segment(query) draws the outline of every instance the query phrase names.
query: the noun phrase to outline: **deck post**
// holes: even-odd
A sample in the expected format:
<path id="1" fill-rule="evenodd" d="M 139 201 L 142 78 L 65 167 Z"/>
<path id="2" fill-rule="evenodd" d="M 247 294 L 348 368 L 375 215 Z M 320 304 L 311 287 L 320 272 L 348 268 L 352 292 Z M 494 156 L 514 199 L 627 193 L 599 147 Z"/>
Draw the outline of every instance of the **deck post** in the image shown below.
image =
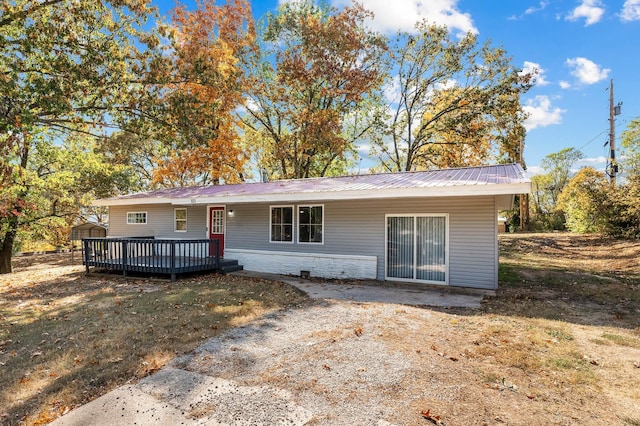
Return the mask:
<path id="1" fill-rule="evenodd" d="M 214 240 L 215 242 L 214 246 L 215 252 L 216 270 L 219 270 L 220 268 L 220 252 L 219 248 L 220 242 L 219 238 Z"/>
<path id="2" fill-rule="evenodd" d="M 122 260 L 123 270 L 123 277 L 127 277 L 127 241 L 123 239 L 122 241 L 121 239 Z"/>
<path id="3" fill-rule="evenodd" d="M 89 245 L 90 241 L 89 241 L 84 238 L 83 237 L 82 242 L 84 251 L 83 254 L 83 259 L 86 269 L 86 274 L 89 274 Z"/>
<path id="4" fill-rule="evenodd" d="M 171 241 L 171 282 L 175 282 L 176 281 L 175 262 L 175 241 Z"/>

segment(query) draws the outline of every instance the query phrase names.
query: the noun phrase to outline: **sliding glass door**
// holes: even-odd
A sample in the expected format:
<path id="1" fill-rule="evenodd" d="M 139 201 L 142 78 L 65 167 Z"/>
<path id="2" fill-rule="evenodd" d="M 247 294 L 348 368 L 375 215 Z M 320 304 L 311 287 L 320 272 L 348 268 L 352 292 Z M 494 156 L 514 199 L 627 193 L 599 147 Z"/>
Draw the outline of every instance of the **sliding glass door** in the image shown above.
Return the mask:
<path id="1" fill-rule="evenodd" d="M 448 240 L 447 223 L 448 219 L 446 215 L 387 215 L 386 220 L 386 278 L 393 279 L 440 283 L 447 283 L 448 259 Z"/>

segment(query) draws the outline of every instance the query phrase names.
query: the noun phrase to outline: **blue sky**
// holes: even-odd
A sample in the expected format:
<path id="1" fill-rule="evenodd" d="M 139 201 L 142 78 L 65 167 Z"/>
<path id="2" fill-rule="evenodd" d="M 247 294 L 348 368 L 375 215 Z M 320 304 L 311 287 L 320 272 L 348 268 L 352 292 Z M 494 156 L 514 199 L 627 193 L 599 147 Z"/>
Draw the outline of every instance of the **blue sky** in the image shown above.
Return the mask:
<path id="1" fill-rule="evenodd" d="M 371 24 L 374 29 L 390 35 L 399 29 L 411 30 L 417 20 L 424 19 L 446 25 L 454 35 L 468 31 L 477 33 L 481 41 L 491 40 L 493 46 L 503 46 L 513 59 L 513 64 L 524 69 L 538 68 L 538 82 L 521 100 L 530 117 L 526 122 L 525 159 L 531 173 L 537 173 L 542 157 L 566 147 L 580 148 L 586 156 L 581 165 L 591 165 L 604 171 L 608 149 L 604 147 L 609 138 L 609 81 L 614 80 L 615 102 L 623 102 L 621 115 L 616 117 L 616 142 L 629 122 L 640 115 L 640 0 L 559 0 L 537 1 L 422 0 L 361 0 L 362 5 L 374 12 L 375 17 Z M 277 8 L 278 0 L 251 2 L 256 19 Z M 171 0 L 153 0 L 162 14 L 166 13 L 175 3 Z M 350 4 L 352 0 L 326 0 L 332 5 L 339 7 Z M 195 8 L 195 0 L 183 0 L 187 8 Z"/>

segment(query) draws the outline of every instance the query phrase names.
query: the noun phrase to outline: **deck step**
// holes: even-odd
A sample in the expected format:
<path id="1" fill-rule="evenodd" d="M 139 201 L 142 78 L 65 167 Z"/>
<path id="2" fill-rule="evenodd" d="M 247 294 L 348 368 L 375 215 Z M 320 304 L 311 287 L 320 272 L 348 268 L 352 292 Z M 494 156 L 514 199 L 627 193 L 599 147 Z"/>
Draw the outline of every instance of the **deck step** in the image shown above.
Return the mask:
<path id="1" fill-rule="evenodd" d="M 221 259 L 220 261 L 219 272 L 223 274 L 225 274 L 236 271 L 243 270 L 243 266 L 239 264 L 237 260 L 229 259 Z"/>
<path id="2" fill-rule="evenodd" d="M 237 271 L 243 270 L 243 266 L 238 264 L 237 265 L 237 261 L 235 265 L 224 265 L 220 267 L 220 273 L 225 274 Z"/>

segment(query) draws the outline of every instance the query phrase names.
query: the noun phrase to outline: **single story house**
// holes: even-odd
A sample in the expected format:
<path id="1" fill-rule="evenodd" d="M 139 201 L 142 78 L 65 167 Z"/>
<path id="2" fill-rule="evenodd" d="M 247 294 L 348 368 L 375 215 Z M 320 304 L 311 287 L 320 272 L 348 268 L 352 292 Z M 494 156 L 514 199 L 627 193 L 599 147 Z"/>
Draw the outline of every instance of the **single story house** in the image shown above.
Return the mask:
<path id="1" fill-rule="evenodd" d="M 151 236 L 164 239 L 218 239 L 221 257 L 237 260 L 248 270 L 297 275 L 302 273 L 317 277 L 389 280 L 489 289 L 498 288 L 498 211 L 512 208 L 515 194 L 529 193 L 532 184 L 519 164 L 506 164 L 441 170 L 346 176 L 164 189 L 98 200 L 94 204 L 109 207 L 109 237 Z"/>

